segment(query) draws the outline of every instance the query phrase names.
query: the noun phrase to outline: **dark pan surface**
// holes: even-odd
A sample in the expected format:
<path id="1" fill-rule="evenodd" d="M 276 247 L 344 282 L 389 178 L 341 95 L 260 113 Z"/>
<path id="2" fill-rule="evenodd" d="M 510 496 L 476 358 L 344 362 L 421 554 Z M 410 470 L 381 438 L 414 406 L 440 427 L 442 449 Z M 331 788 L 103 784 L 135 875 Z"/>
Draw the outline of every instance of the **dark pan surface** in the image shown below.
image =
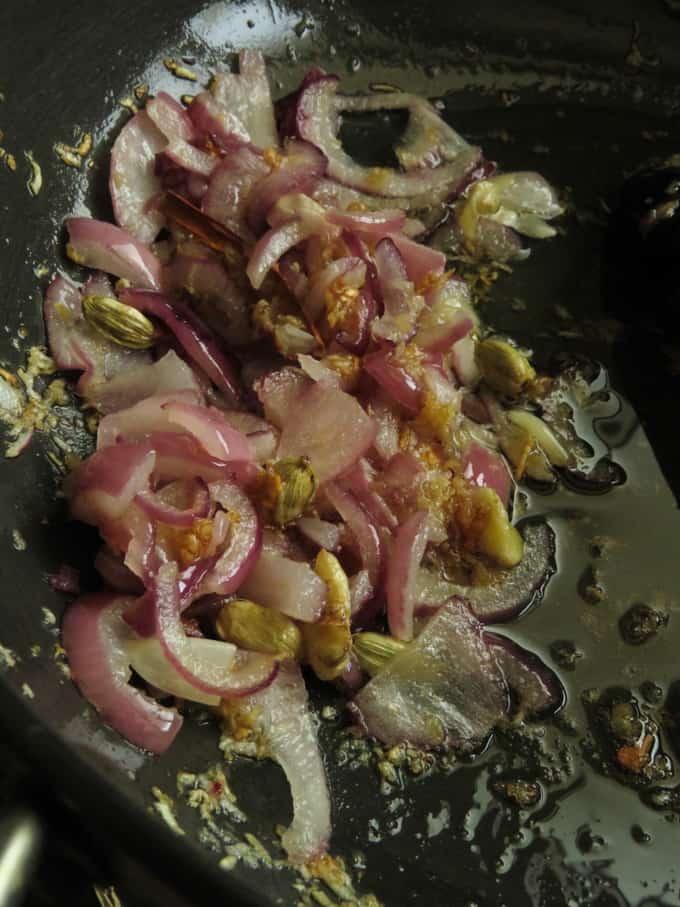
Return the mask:
<path id="1" fill-rule="evenodd" d="M 561 236 L 535 250 L 531 259 L 498 282 L 483 313 L 496 327 L 535 347 L 540 360 L 555 352 L 584 353 L 610 366 L 612 385 L 632 397 L 677 492 L 680 448 L 670 406 L 677 389 L 654 350 L 640 351 L 634 332 L 623 328 L 565 337 L 565 328 L 617 315 L 617 300 L 607 293 L 602 205 L 630 169 L 678 150 L 680 24 L 671 3 L 491 3 L 460 4 L 398 3 L 218 3 L 211 7 L 182 0 L 119 2 L 114 8 L 6 0 L 0 9 L 0 125 L 3 145 L 17 156 L 17 173 L 0 168 L 0 290 L 6 330 L 0 332 L 0 359 L 10 369 L 22 364 L 24 347 L 43 340 L 40 306 L 43 285 L 32 269 L 60 261 L 61 221 L 73 208 L 107 217 L 106 168 L 110 137 L 129 115 L 117 104 L 141 81 L 177 94 L 193 87 L 170 76 L 161 63 L 165 55 L 193 57 L 202 76 L 239 46 L 261 47 L 271 58 L 277 95 L 292 85 L 312 62 L 338 72 L 357 91 L 378 80 L 444 99 L 448 118 L 506 169 L 538 169 L 559 186 L 570 187 L 574 205 Z M 530 512 L 547 515 L 558 532 L 560 570 L 543 605 L 509 629 L 551 662 L 550 643 L 568 639 L 582 654 L 573 672 L 561 671 L 570 698 L 562 719 L 520 744 L 510 736 L 470 765 L 406 780 L 386 794 L 380 791 L 374 764 L 357 765 L 342 743 L 341 719 L 320 722 L 336 808 L 333 850 L 363 872 L 359 890 L 372 891 L 387 904 L 489 905 L 678 904 L 677 826 L 671 817 L 643 806 L 637 793 L 588 767 L 583 690 L 655 681 L 665 689 L 676 679 L 680 524 L 676 504 L 631 406 L 606 393 L 588 440 L 623 466 L 629 480 L 607 496 L 586 497 L 564 490 L 550 496 L 528 495 Z M 195 901 L 294 905 L 299 899 L 289 870 L 251 869 L 241 862 L 229 874 L 215 868 L 225 842 L 193 843 L 202 826 L 178 797 L 178 816 L 188 835 L 180 839 L 147 813 L 153 784 L 174 797 L 178 770 L 203 770 L 219 761 L 215 730 L 207 721 L 188 721 L 173 749 L 158 762 L 145 758 L 100 724 L 59 669 L 48 609 L 58 618 L 64 603 L 46 584 L 45 574 L 65 561 L 87 569 L 92 537 L 65 520 L 44 436 L 21 459 L 1 462 L 0 643 L 20 657 L 16 667 L 0 672 L 0 723 L 6 736 L 41 763 L 49 780 L 88 822 L 119 838 Z M 219 822 L 237 840 L 251 830 L 275 853 L 273 826 L 290 820 L 289 800 L 282 774 L 271 764 L 236 763 L 227 772 L 248 823 Z M 616 625 L 621 614 L 636 600 L 662 606 L 670 612 L 669 627 L 648 645 L 633 649 L 622 642 Z M 532 811 L 518 813 L 491 795 L 493 780 L 508 773 L 541 780 L 543 799 Z M 54 141 L 70 142 L 75 124 L 94 133 L 97 150 L 85 174 L 68 169 L 53 154 Z M 599 606 L 586 604 L 577 592 L 579 577 L 596 565 L 607 596 Z M 28 148 L 42 165 L 46 185 L 35 200 L 25 190 Z M 606 557 L 595 562 L 592 545 L 596 536 L 614 539 Z M 375 140 L 356 128 L 349 139 L 365 149 Z M 13 548 L 14 528 L 26 539 L 26 550 Z M 557 305 L 574 315 L 567 327 Z M 334 702 L 328 694 L 318 693 L 318 704 Z M 20 694 L 28 683 L 36 698 Z"/>

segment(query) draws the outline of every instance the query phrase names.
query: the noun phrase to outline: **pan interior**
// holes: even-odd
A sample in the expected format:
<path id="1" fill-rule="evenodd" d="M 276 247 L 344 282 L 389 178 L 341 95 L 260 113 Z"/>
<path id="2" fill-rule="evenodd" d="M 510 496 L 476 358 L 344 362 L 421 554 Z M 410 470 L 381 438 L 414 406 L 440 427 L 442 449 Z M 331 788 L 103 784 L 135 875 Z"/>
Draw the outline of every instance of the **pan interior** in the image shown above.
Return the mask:
<path id="1" fill-rule="evenodd" d="M 559 572 L 541 606 L 504 630 L 553 663 L 550 644 L 565 639 L 581 654 L 572 672 L 558 668 L 570 696 L 558 721 L 505 735 L 473 763 L 403 776 L 382 788 L 370 748 L 354 746 L 345 732 L 339 700 L 326 690 L 313 689 L 318 709 L 328 706 L 319 728 L 334 797 L 334 847 L 355 871 L 360 891 L 371 891 L 387 904 L 625 904 L 652 897 L 678 904 L 676 828 L 667 813 L 644 806 L 637 792 L 590 766 L 588 730 L 580 698 L 585 690 L 626 686 L 641 700 L 645 681 L 666 690 L 676 677 L 676 590 L 680 585 L 677 541 L 680 524 L 676 503 L 639 420 L 645 421 L 669 480 L 678 483 L 678 440 L 657 400 L 637 393 L 639 371 L 657 376 L 662 401 L 678 386 L 652 353 L 643 358 L 606 291 L 605 231 L 606 202 L 629 171 L 676 152 L 679 95 L 670 52 L 680 30 L 669 10 L 640 8 L 639 35 L 617 4 L 595 16 L 586 4 L 522 4 L 511 13 L 486 1 L 465 14 L 425 4 L 217 3 L 201 9 L 186 1 L 119 3 L 109 23 L 69 18 L 67 29 L 55 8 L 40 11 L 40 28 L 16 29 L 37 14 L 39 3 L 29 0 L 0 10 L 0 33 L 11 13 L 19 40 L 0 65 L 2 127 L 17 156 L 30 149 L 43 167 L 44 189 L 32 200 L 19 176 L 1 174 L 5 196 L 0 207 L 0 287 L 8 312 L 0 346 L 4 366 L 16 369 L 29 345 L 42 342 L 40 265 L 60 266 L 61 221 L 74 210 L 108 218 L 106 176 L 109 142 L 130 114 L 119 106 L 140 82 L 178 95 L 195 87 L 175 80 L 162 61 L 180 57 L 203 80 L 241 45 L 262 48 L 269 55 L 276 96 L 293 87 L 310 64 L 340 73 L 347 91 L 385 82 L 441 100 L 447 119 L 505 169 L 536 169 L 568 193 L 571 205 L 558 238 L 535 247 L 530 258 L 494 283 L 481 317 L 536 350 L 539 361 L 558 353 L 583 354 L 608 367 L 611 386 L 583 430 L 626 471 L 626 483 L 605 496 L 587 497 L 565 489 L 548 496 L 528 493 L 528 512 L 546 516 L 558 532 Z M 236 761 L 225 770 L 247 821 L 221 815 L 211 829 L 177 791 L 178 772 L 201 772 L 219 762 L 216 731 L 208 717 L 196 712 L 167 756 L 152 761 L 119 739 L 87 708 L 65 675 L 56 629 L 64 601 L 49 589 L 44 576 L 64 561 L 79 567 L 90 583 L 93 535 L 66 520 L 49 454 L 53 442 L 40 435 L 23 457 L 0 463 L 0 505 L 5 516 L 0 581 L 4 594 L 0 644 L 18 656 L 17 665 L 0 673 L 3 694 L 22 693 L 27 710 L 17 736 L 44 723 L 136 808 L 141 824 L 154 786 L 173 797 L 180 825 L 218 860 L 249 831 L 278 856 L 274 826 L 291 818 L 283 774 L 272 764 Z M 265 904 L 297 904 L 296 876 L 287 869 L 249 866 L 246 858 L 224 876 L 224 887 L 236 877 Z M 670 614 L 670 625 L 649 644 L 634 649 L 622 642 L 617 621 L 635 601 L 661 607 Z M 506 777 L 538 780 L 544 792 L 537 806 L 521 812 L 493 795 L 495 781 Z M 71 141 L 75 125 L 95 136 L 92 166 L 70 171 L 53 155 L 53 141 Z M 359 121 L 346 124 L 346 141 L 360 153 L 381 138 L 374 125 Z M 578 595 L 579 581 L 590 568 L 596 570 L 606 598 L 594 606 Z M 598 557 L 598 540 L 606 540 L 606 555 Z M 22 64 L 36 62 L 30 79 Z M 637 415 L 624 397 L 634 397 Z"/>

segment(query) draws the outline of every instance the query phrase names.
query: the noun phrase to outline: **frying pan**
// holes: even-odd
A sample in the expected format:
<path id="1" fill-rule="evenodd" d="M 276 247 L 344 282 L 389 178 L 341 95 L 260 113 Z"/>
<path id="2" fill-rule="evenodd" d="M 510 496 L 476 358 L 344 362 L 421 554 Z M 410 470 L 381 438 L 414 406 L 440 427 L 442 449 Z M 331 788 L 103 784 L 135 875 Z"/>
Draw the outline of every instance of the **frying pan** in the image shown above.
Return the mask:
<path id="1" fill-rule="evenodd" d="M 605 247 L 606 201 L 632 169 L 678 150 L 680 20 L 676 0 L 540 2 L 536 0 L 455 2 L 245 0 L 204 5 L 194 0 L 128 0 L 99 4 L 5 0 L 0 8 L 0 143 L 16 155 L 16 173 L 0 165 L 0 294 L 4 315 L 0 356 L 9 369 L 21 365 L 28 345 L 43 342 L 40 265 L 63 265 L 61 219 L 75 209 L 107 217 L 106 174 L 111 137 L 129 115 L 119 104 L 140 81 L 178 94 L 193 87 L 177 81 L 163 66 L 163 57 L 187 58 L 202 78 L 240 46 L 260 47 L 267 54 L 277 96 L 292 86 L 311 63 L 340 73 L 349 91 L 383 81 L 442 100 L 445 117 L 507 169 L 537 169 L 568 193 L 571 203 L 562 234 L 495 284 L 482 315 L 496 327 L 535 347 L 540 363 L 559 353 L 586 355 L 607 365 L 615 392 L 600 387 L 601 408 L 581 426 L 593 445 L 622 465 L 628 480 L 605 496 L 585 497 L 565 488 L 549 496 L 527 492 L 528 511 L 545 515 L 557 530 L 559 572 L 541 606 L 506 630 L 554 664 L 555 641 L 568 641 L 580 656 L 571 671 L 558 667 L 569 694 L 565 712 L 544 729 L 505 733 L 478 760 L 406 778 L 389 791 L 381 790 L 374 766 L 350 752 L 341 717 L 319 722 L 335 802 L 333 852 L 344 856 L 362 892 L 372 891 L 387 904 L 485 905 L 678 904 L 677 824 L 643 805 L 636 791 L 607 776 L 594 758 L 580 697 L 584 690 L 655 683 L 664 691 L 677 675 L 675 594 L 680 585 L 677 506 L 639 421 L 643 421 L 671 483 L 679 480 L 677 433 L 670 404 L 677 389 L 653 348 L 640 350 L 635 330 L 619 320 L 615 255 Z M 219 761 L 214 726 L 200 717 L 187 722 L 176 745 L 161 760 L 146 758 L 101 724 L 60 669 L 55 628 L 65 602 L 47 586 L 46 575 L 64 561 L 81 568 L 86 586 L 91 580 L 92 534 L 66 521 L 46 437 L 40 434 L 21 458 L 1 462 L 0 643 L 18 656 L 17 666 L 0 672 L 0 721 L 3 737 L 34 765 L 33 800 L 55 795 L 73 824 L 81 825 L 123 884 L 123 901 L 294 905 L 300 900 L 293 871 L 239 862 L 230 872 L 216 867 L 227 845 L 210 837 L 175 789 L 178 770 L 202 771 Z M 219 821 L 234 841 L 251 831 L 276 855 L 274 826 L 291 818 L 287 787 L 276 765 L 238 761 L 226 769 L 248 822 Z M 667 630 L 638 650 L 625 645 L 617 630 L 618 617 L 635 601 L 653 602 L 671 612 Z M 537 806 L 521 812 L 496 796 L 499 778 L 538 779 L 543 793 Z M 93 132 L 96 147 L 86 168 L 71 170 L 54 155 L 54 141 L 72 142 L 76 129 Z M 173 797 L 184 836 L 178 836 L 149 812 L 152 785 Z M 381 137 L 370 124 L 354 123 L 345 137 L 356 153 L 370 158 Z M 579 579 L 595 567 L 607 594 L 597 607 L 578 597 Z M 141 866 L 167 883 L 166 890 L 133 888 L 130 866 Z M 44 186 L 35 199 L 26 190 L 28 149 L 42 167 Z M 331 692 L 313 690 L 317 705 L 338 704 Z M 602 539 L 610 540 L 605 558 L 596 559 Z"/>

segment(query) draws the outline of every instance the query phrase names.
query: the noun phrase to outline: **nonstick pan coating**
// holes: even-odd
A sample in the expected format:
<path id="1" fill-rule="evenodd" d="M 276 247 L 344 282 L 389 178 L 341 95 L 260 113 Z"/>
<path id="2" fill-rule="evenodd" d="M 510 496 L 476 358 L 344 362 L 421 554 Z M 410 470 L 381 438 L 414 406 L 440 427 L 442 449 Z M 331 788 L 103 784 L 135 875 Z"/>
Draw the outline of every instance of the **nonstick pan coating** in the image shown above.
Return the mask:
<path id="1" fill-rule="evenodd" d="M 202 76 L 241 46 L 261 47 L 270 59 L 277 96 L 289 89 L 312 63 L 340 73 L 350 91 L 384 81 L 443 100 L 446 117 L 506 169 L 537 169 L 568 192 L 573 203 L 561 234 L 497 284 L 482 316 L 535 348 L 542 362 L 557 352 L 583 353 L 610 366 L 613 386 L 632 395 L 670 481 L 678 483 L 678 441 L 668 406 L 675 388 L 655 357 L 636 359 L 635 336 L 616 320 L 616 300 L 607 296 L 605 248 L 606 200 L 632 168 L 677 151 L 680 25 L 673 2 L 474 2 L 256 2 L 203 4 L 179 0 L 80 4 L 4 0 L 0 12 L 0 144 L 17 157 L 16 173 L 0 165 L 0 294 L 5 328 L 0 333 L 1 364 L 16 369 L 30 344 L 43 342 L 40 266 L 61 263 L 62 218 L 75 209 L 107 217 L 106 170 L 111 137 L 129 115 L 119 104 L 140 81 L 178 94 L 193 87 L 176 81 L 163 66 L 164 56 L 188 58 Z M 582 654 L 573 672 L 561 671 L 570 695 L 564 717 L 530 745 L 511 736 L 470 765 L 407 780 L 403 786 L 381 794 L 374 765 L 356 766 L 339 741 L 341 719 L 320 723 L 334 797 L 334 850 L 361 872 L 360 891 L 373 891 L 385 904 L 524 905 L 678 903 L 677 825 L 642 804 L 637 794 L 588 767 L 588 739 L 579 694 L 587 688 L 657 682 L 664 690 L 676 677 L 674 593 L 680 586 L 677 546 L 679 523 L 675 502 L 631 408 L 612 395 L 592 438 L 611 447 L 629 480 L 612 494 L 588 499 L 564 490 L 550 497 L 528 496 L 534 512 L 547 514 L 558 531 L 560 572 L 542 606 L 510 630 L 550 660 L 550 644 L 566 639 Z M 215 867 L 225 848 L 198 845 L 196 811 L 177 806 L 186 837 L 178 837 L 148 813 L 153 785 L 175 797 L 177 771 L 205 769 L 218 761 L 215 728 L 207 721 L 188 721 L 172 751 L 156 762 L 142 756 L 100 724 L 60 669 L 54 630 L 65 601 L 48 587 L 45 575 L 66 561 L 82 568 L 87 583 L 93 536 L 66 521 L 45 437 L 38 437 L 24 456 L 1 464 L 0 644 L 19 656 L 17 666 L 0 672 L 0 724 L 5 738 L 41 767 L 41 775 L 98 838 L 121 845 L 196 903 L 297 904 L 293 872 L 239 865 L 228 873 Z M 273 826 L 290 821 L 290 806 L 283 774 L 273 765 L 238 762 L 227 771 L 249 823 L 231 829 L 238 838 L 248 829 L 275 851 Z M 616 626 L 620 614 L 635 600 L 654 601 L 671 613 L 668 630 L 652 643 L 634 651 L 622 643 Z M 532 770 L 544 788 L 540 806 L 521 814 L 491 794 L 496 778 L 530 772 L 531 749 L 547 748 Z M 594 564 L 593 538 L 613 538 L 608 559 L 598 564 L 608 596 L 600 607 L 589 606 L 577 595 L 578 579 Z M 78 171 L 65 167 L 52 150 L 55 141 L 72 142 L 76 126 L 95 135 L 93 165 Z M 35 199 L 26 189 L 28 149 L 42 166 L 44 187 Z M 578 324 L 609 318 L 612 328 L 569 336 L 563 310 Z M 360 123 L 347 137 L 359 153 L 372 147 L 373 139 Z M 659 381 L 659 392 L 639 394 L 639 370 Z M 317 692 L 318 703 L 334 702 L 329 693 Z"/>

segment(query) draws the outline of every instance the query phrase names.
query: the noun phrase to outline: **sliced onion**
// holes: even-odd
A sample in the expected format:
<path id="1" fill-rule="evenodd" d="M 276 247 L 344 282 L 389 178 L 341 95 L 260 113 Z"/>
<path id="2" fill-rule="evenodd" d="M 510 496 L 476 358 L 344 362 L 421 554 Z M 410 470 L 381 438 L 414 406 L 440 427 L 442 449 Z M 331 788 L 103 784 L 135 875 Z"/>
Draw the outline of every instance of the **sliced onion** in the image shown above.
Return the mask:
<path id="1" fill-rule="evenodd" d="M 85 393 L 87 402 L 103 413 L 113 413 L 132 406 L 144 399 L 153 396 L 163 396 L 188 392 L 200 399 L 203 398 L 200 387 L 193 370 L 171 349 L 160 359 L 152 363 L 143 363 L 121 371 L 107 380 L 93 380 L 88 383 Z"/>
<path id="2" fill-rule="evenodd" d="M 247 222 L 257 236 L 267 227 L 267 214 L 280 198 L 291 193 L 311 193 L 325 171 L 326 163 L 324 156 L 312 145 L 306 142 L 292 141 L 285 146 L 285 154 L 279 163 L 253 187 L 248 199 L 247 208 Z"/>
<path id="3" fill-rule="evenodd" d="M 480 380 L 481 376 L 475 357 L 475 353 L 476 343 L 475 339 L 468 334 L 455 342 L 451 350 L 451 364 L 459 381 L 463 386 L 472 388 L 476 387 Z"/>
<path id="4" fill-rule="evenodd" d="M 260 51 L 242 50 L 239 55 L 239 75 L 221 72 L 215 75 L 212 82 L 211 89 L 215 98 L 224 108 L 233 112 L 244 125 L 252 142 L 260 148 L 275 147 L 278 142 L 273 107 L 264 58 Z"/>
<path id="5" fill-rule="evenodd" d="M 404 173 L 386 168 L 370 168 L 359 165 L 343 150 L 337 138 L 338 120 L 336 111 L 346 105 L 346 99 L 336 100 L 337 78 L 332 76 L 319 78 L 302 88 L 298 96 L 296 114 L 296 128 L 299 136 L 313 144 L 324 153 L 328 161 L 328 175 L 334 179 L 370 194 L 388 197 L 409 197 L 444 191 L 450 197 L 455 196 L 480 158 L 480 149 L 468 146 L 462 148 L 452 161 L 432 169 L 420 169 Z"/>
<path id="6" fill-rule="evenodd" d="M 250 449 L 251 458 L 260 463 L 273 458 L 278 445 L 279 433 L 275 427 L 265 420 L 251 413 L 235 411 L 222 411 L 221 415 L 225 422 L 245 435 Z"/>
<path id="7" fill-rule="evenodd" d="M 288 366 L 266 374 L 257 381 L 255 388 L 259 399 L 263 406 L 266 419 L 281 430 L 288 417 L 303 395 L 311 386 L 311 380 L 299 369 Z"/>
<path id="8" fill-rule="evenodd" d="M 221 700 L 218 695 L 204 692 L 194 684 L 188 682 L 173 666 L 165 654 L 160 642 L 154 637 L 147 638 L 131 638 L 125 646 L 126 655 L 132 668 L 149 684 L 154 688 L 176 697 L 214 707 L 219 706 Z M 224 663 L 225 655 L 224 644 L 211 639 L 187 638 L 186 649 L 191 652 L 191 662 L 196 661 L 202 663 L 216 661 L 220 664 Z"/>
<path id="9" fill-rule="evenodd" d="M 152 243 L 165 223 L 164 215 L 152 203 L 161 190 L 161 183 L 155 172 L 155 157 L 166 144 L 166 138 L 153 122 L 147 111 L 143 109 L 127 122 L 116 138 L 111 153 L 109 188 L 116 222 L 135 239 L 144 244 Z"/>
<path id="10" fill-rule="evenodd" d="M 71 511 L 74 517 L 92 525 L 97 525 L 103 521 L 116 520 L 126 511 L 137 494 L 148 486 L 155 464 L 155 453 L 149 444 L 121 443 L 95 452 L 76 468 L 68 477 L 67 492 L 71 500 Z"/>
<path id="11" fill-rule="evenodd" d="M 66 225 L 69 235 L 68 254 L 79 264 L 102 271 L 127 280 L 134 286 L 146 289 L 159 289 L 161 282 L 161 263 L 151 251 L 125 230 L 108 223 L 84 217 L 66 218 Z"/>
<path id="12" fill-rule="evenodd" d="M 508 621 L 520 615 L 541 600 L 549 581 L 555 570 L 555 536 L 549 525 L 543 522 L 527 521 L 518 527 L 524 539 L 524 550 L 521 562 L 515 567 L 508 570 L 499 570 L 489 585 L 467 586 L 448 582 L 421 568 L 416 585 L 418 600 L 431 606 L 439 605 L 452 596 L 459 596 L 467 600 L 478 619 L 484 623 L 495 623 Z"/>
<path id="13" fill-rule="evenodd" d="M 250 698 L 247 703 L 258 717 L 260 730 L 268 754 L 281 766 L 287 777 L 293 801 L 293 821 L 283 834 L 282 843 L 290 861 L 297 864 L 303 864 L 324 852 L 331 834 L 331 805 L 324 767 L 315 730 L 315 724 L 309 709 L 307 689 L 299 667 L 293 662 L 282 662 L 277 678 L 265 689 Z"/>
<path id="14" fill-rule="evenodd" d="M 362 459 L 339 478 L 341 485 L 350 491 L 364 508 L 376 526 L 381 526 L 391 532 L 398 527 L 398 522 L 397 518 L 385 500 L 373 487 L 376 480 L 375 473 L 366 459 Z"/>
<path id="15" fill-rule="evenodd" d="M 294 619 L 309 622 L 318 620 L 326 603 L 327 592 L 326 585 L 306 562 L 294 560 L 282 553 L 268 533 L 259 556 L 253 569 L 239 590 L 241 594 L 265 606 L 281 612 Z"/>
<path id="16" fill-rule="evenodd" d="M 324 381 L 340 387 L 340 375 L 324 364 L 319 360 L 310 355 L 299 354 L 297 358 L 301 368 L 308 377 L 315 381 Z"/>
<path id="17" fill-rule="evenodd" d="M 422 403 L 422 389 L 417 381 L 398 360 L 394 352 L 388 346 L 364 356 L 363 363 L 364 369 L 392 399 L 411 412 L 416 413 L 420 410 Z"/>
<path id="18" fill-rule="evenodd" d="M 353 703 L 359 716 L 369 733 L 388 745 L 406 742 L 419 746 L 436 747 L 452 744 L 459 751 L 470 752 L 481 748 L 495 726 L 505 715 L 508 703 L 507 688 L 502 674 L 484 636 L 482 627 L 462 601 L 456 600 L 446 604 L 412 643 L 399 653 L 359 692 Z"/>
<path id="19" fill-rule="evenodd" d="M 194 438 L 176 433 L 166 432 L 152 432 L 147 439 L 156 454 L 155 476 L 158 481 L 170 481 L 181 478 L 201 477 L 205 482 L 234 481 L 246 485 L 253 481 L 257 475 L 257 467 L 251 460 L 243 461 L 232 460 L 227 462 L 216 459 L 207 454 Z"/>
<path id="20" fill-rule="evenodd" d="M 332 261 L 310 278 L 306 292 L 302 301 L 302 306 L 308 321 L 312 323 L 316 322 L 326 307 L 326 295 L 334 286 L 343 288 L 359 288 L 363 285 L 366 275 L 366 265 L 360 258 L 352 257 L 344 257 Z"/>
<path id="21" fill-rule="evenodd" d="M 467 142 L 445 122 L 431 103 L 423 98 L 416 95 L 396 91 L 387 93 L 381 92 L 367 95 L 347 96 L 338 97 L 336 107 L 340 111 L 373 112 L 383 110 L 408 110 L 409 118 L 406 129 L 395 149 L 396 155 L 401 165 L 406 171 L 424 168 L 434 168 L 444 162 L 454 160 L 460 152 L 468 147 Z"/>
<path id="22" fill-rule="evenodd" d="M 120 296 L 121 301 L 161 320 L 174 335 L 187 354 L 228 398 L 237 400 L 240 396 L 240 387 L 233 362 L 227 356 L 201 319 L 188 307 L 177 301 L 171 301 L 161 293 L 130 290 L 123 290 Z"/>
<path id="23" fill-rule="evenodd" d="M 255 246 L 252 252 L 246 269 L 246 273 L 253 287 L 259 289 L 268 273 L 281 257 L 311 235 L 314 231 L 314 227 L 296 220 L 293 220 L 272 228 L 264 234 Z"/>
<path id="24" fill-rule="evenodd" d="M 374 211 L 346 211 L 330 208 L 327 214 L 329 222 L 369 240 L 377 241 L 391 234 L 397 234 L 405 227 L 406 217 L 404 211 L 396 208 Z"/>
<path id="25" fill-rule="evenodd" d="M 399 639 L 408 640 L 413 639 L 413 620 L 415 604 L 415 587 L 417 572 L 428 542 L 429 518 L 427 511 L 417 511 L 407 518 L 397 531 L 387 566 L 385 586 L 387 602 L 387 618 L 391 634 Z"/>
<path id="26" fill-rule="evenodd" d="M 107 277 L 97 275 L 88 281 L 82 291 L 64 277 L 58 276 L 47 289 L 44 302 L 44 314 L 51 354 L 60 368 L 68 370 L 82 370 L 83 374 L 77 385 L 78 393 L 85 394 L 96 393 L 96 389 L 101 387 L 103 382 L 115 382 L 129 370 L 133 370 L 148 363 L 149 356 L 148 352 L 128 350 L 109 341 L 89 326 L 82 316 L 82 294 L 94 294 L 107 295 L 111 292 Z"/>
<path id="27" fill-rule="evenodd" d="M 188 142 L 175 137 L 157 156 L 156 163 L 156 172 L 162 176 L 167 172 L 181 172 L 183 176 L 196 175 L 208 180 L 219 163 L 220 159 L 216 156 L 198 148 Z M 172 174 L 174 178 L 170 180 L 170 189 L 177 180 L 176 174 Z"/>
<path id="28" fill-rule="evenodd" d="M 503 674 L 516 702 L 516 707 L 522 718 L 535 718 L 560 711 L 566 701 L 566 693 L 558 677 L 539 656 L 506 637 L 495 633 L 486 633 L 485 637 Z"/>
<path id="29" fill-rule="evenodd" d="M 401 503 L 412 501 L 417 496 L 420 484 L 425 475 L 425 469 L 421 462 L 411 453 L 403 451 L 398 451 L 389 460 L 380 476 L 381 481 L 390 497 Z"/>
<path id="30" fill-rule="evenodd" d="M 62 643 L 66 652 L 73 679 L 83 694 L 111 727 L 132 743 L 159 755 L 171 745 L 182 724 L 182 718 L 175 709 L 162 706 L 128 683 L 130 673 L 125 646 L 129 633 L 121 615 L 132 600 L 108 594 L 79 598 L 66 609 L 62 626 Z"/>
<path id="31" fill-rule="evenodd" d="M 475 442 L 471 442 L 466 449 L 463 456 L 461 466 L 464 477 L 472 484 L 478 487 L 488 487 L 495 491 L 505 506 L 508 505 L 513 482 L 509 468 L 504 458 L 497 453 Z"/>
<path id="32" fill-rule="evenodd" d="M 185 480 L 166 487 L 159 492 L 146 489 L 137 494 L 135 502 L 151 520 L 172 526 L 183 527 L 190 527 L 195 520 L 207 517 L 210 511 L 210 497 L 207 485 L 203 480 L 198 479 L 194 481 Z M 182 497 L 191 501 L 187 507 L 178 507 L 171 499 L 178 496 Z"/>
<path id="33" fill-rule="evenodd" d="M 179 431 L 180 427 L 172 426 L 166 409 L 167 404 L 173 401 L 182 401 L 195 404 L 200 403 L 201 397 L 195 390 L 184 390 L 165 394 L 145 397 L 126 409 L 108 415 L 101 419 L 98 427 L 97 444 L 98 450 L 123 441 L 143 440 L 155 431 Z"/>
<path id="34" fill-rule="evenodd" d="M 443 274 L 447 258 L 441 252 L 421 243 L 415 241 L 397 232 L 393 232 L 390 237 L 401 257 L 409 280 L 417 287 L 421 286 L 428 277 L 437 277 Z"/>
<path id="35" fill-rule="evenodd" d="M 478 321 L 473 311 L 467 286 L 464 281 L 451 279 L 433 293 L 431 299 L 428 293 L 427 305 L 421 313 L 414 342 L 420 348 L 430 353 L 447 352 L 459 341 L 477 327 Z"/>
<path id="36" fill-rule="evenodd" d="M 144 110 L 156 127 L 165 137 L 169 142 L 178 139 L 188 142 L 193 141 L 196 137 L 196 131 L 189 115 L 181 104 L 165 92 L 161 91 L 147 101 Z"/>
<path id="37" fill-rule="evenodd" d="M 247 495 L 233 482 L 224 481 L 212 483 L 209 485 L 211 498 L 221 506 L 225 512 L 230 532 L 226 546 L 215 563 L 200 584 L 200 595 L 214 594 L 228 595 L 236 591 L 252 573 L 258 562 L 262 546 L 262 527 L 254 508 Z"/>
<path id="38" fill-rule="evenodd" d="M 247 438 L 224 419 L 220 410 L 212 407 L 209 408 L 178 400 L 172 400 L 162 405 L 171 425 L 179 426 L 193 436 L 211 456 L 224 461 L 238 460 L 247 461 L 251 456 L 251 450 Z"/>
<path id="39" fill-rule="evenodd" d="M 364 411 L 355 398 L 332 385 L 322 381 L 315 383 L 303 393 L 289 414 L 283 426 L 278 453 L 280 457 L 304 456 L 308 458 L 319 483 L 332 479 L 352 466 L 371 446 L 375 438 L 376 427 L 372 420 Z"/>
<path id="40" fill-rule="evenodd" d="M 153 609 L 155 621 L 155 634 L 167 659 L 178 674 L 188 683 L 203 692 L 223 697 L 239 697 L 251 695 L 271 683 L 276 675 L 278 668 L 277 662 L 271 657 L 253 652 L 243 652 L 231 643 L 207 640 L 202 642 L 214 642 L 214 646 L 196 646 L 196 640 L 186 636 L 180 617 L 180 601 L 177 570 L 175 563 L 165 563 L 158 568 L 149 602 Z"/>
<path id="41" fill-rule="evenodd" d="M 383 303 L 384 315 L 372 325 L 372 334 L 375 339 L 397 342 L 409 340 L 415 332 L 416 322 L 424 304 L 423 297 L 416 294 L 413 284 L 408 278 L 405 263 L 397 247 L 392 238 L 387 238 L 380 241 L 376 247 L 374 255 L 380 286 L 380 296 Z"/>
<path id="42" fill-rule="evenodd" d="M 245 239 L 250 239 L 251 235 L 246 222 L 246 215 L 248 199 L 253 188 L 270 171 L 260 154 L 246 147 L 241 147 L 227 155 L 220 165 L 214 170 L 206 193 L 202 201 L 202 209 L 207 215 L 225 226 L 235 234 Z"/>
<path id="43" fill-rule="evenodd" d="M 330 482 L 324 488 L 326 496 L 347 526 L 354 537 L 363 567 L 367 572 L 370 583 L 375 588 L 380 577 L 382 562 L 382 547 L 378 531 L 361 505 L 350 493 L 340 488 L 336 483 Z"/>
<path id="44" fill-rule="evenodd" d="M 399 440 L 400 424 L 393 407 L 382 395 L 377 395 L 371 401 L 368 409 L 377 426 L 377 430 L 374 448 L 380 459 L 386 462 L 392 457 L 399 452 Z"/>
<path id="45" fill-rule="evenodd" d="M 331 552 L 335 552 L 339 549 L 341 542 L 343 530 L 342 525 L 323 520 L 317 517 L 302 517 L 296 521 L 295 526 L 305 538 L 314 544 Z"/>
<path id="46" fill-rule="evenodd" d="M 195 96 L 189 105 L 187 112 L 197 132 L 202 135 L 207 137 L 222 149 L 232 150 L 250 142 L 250 136 L 245 126 L 235 114 L 218 101 L 210 91 L 204 91 Z"/>

